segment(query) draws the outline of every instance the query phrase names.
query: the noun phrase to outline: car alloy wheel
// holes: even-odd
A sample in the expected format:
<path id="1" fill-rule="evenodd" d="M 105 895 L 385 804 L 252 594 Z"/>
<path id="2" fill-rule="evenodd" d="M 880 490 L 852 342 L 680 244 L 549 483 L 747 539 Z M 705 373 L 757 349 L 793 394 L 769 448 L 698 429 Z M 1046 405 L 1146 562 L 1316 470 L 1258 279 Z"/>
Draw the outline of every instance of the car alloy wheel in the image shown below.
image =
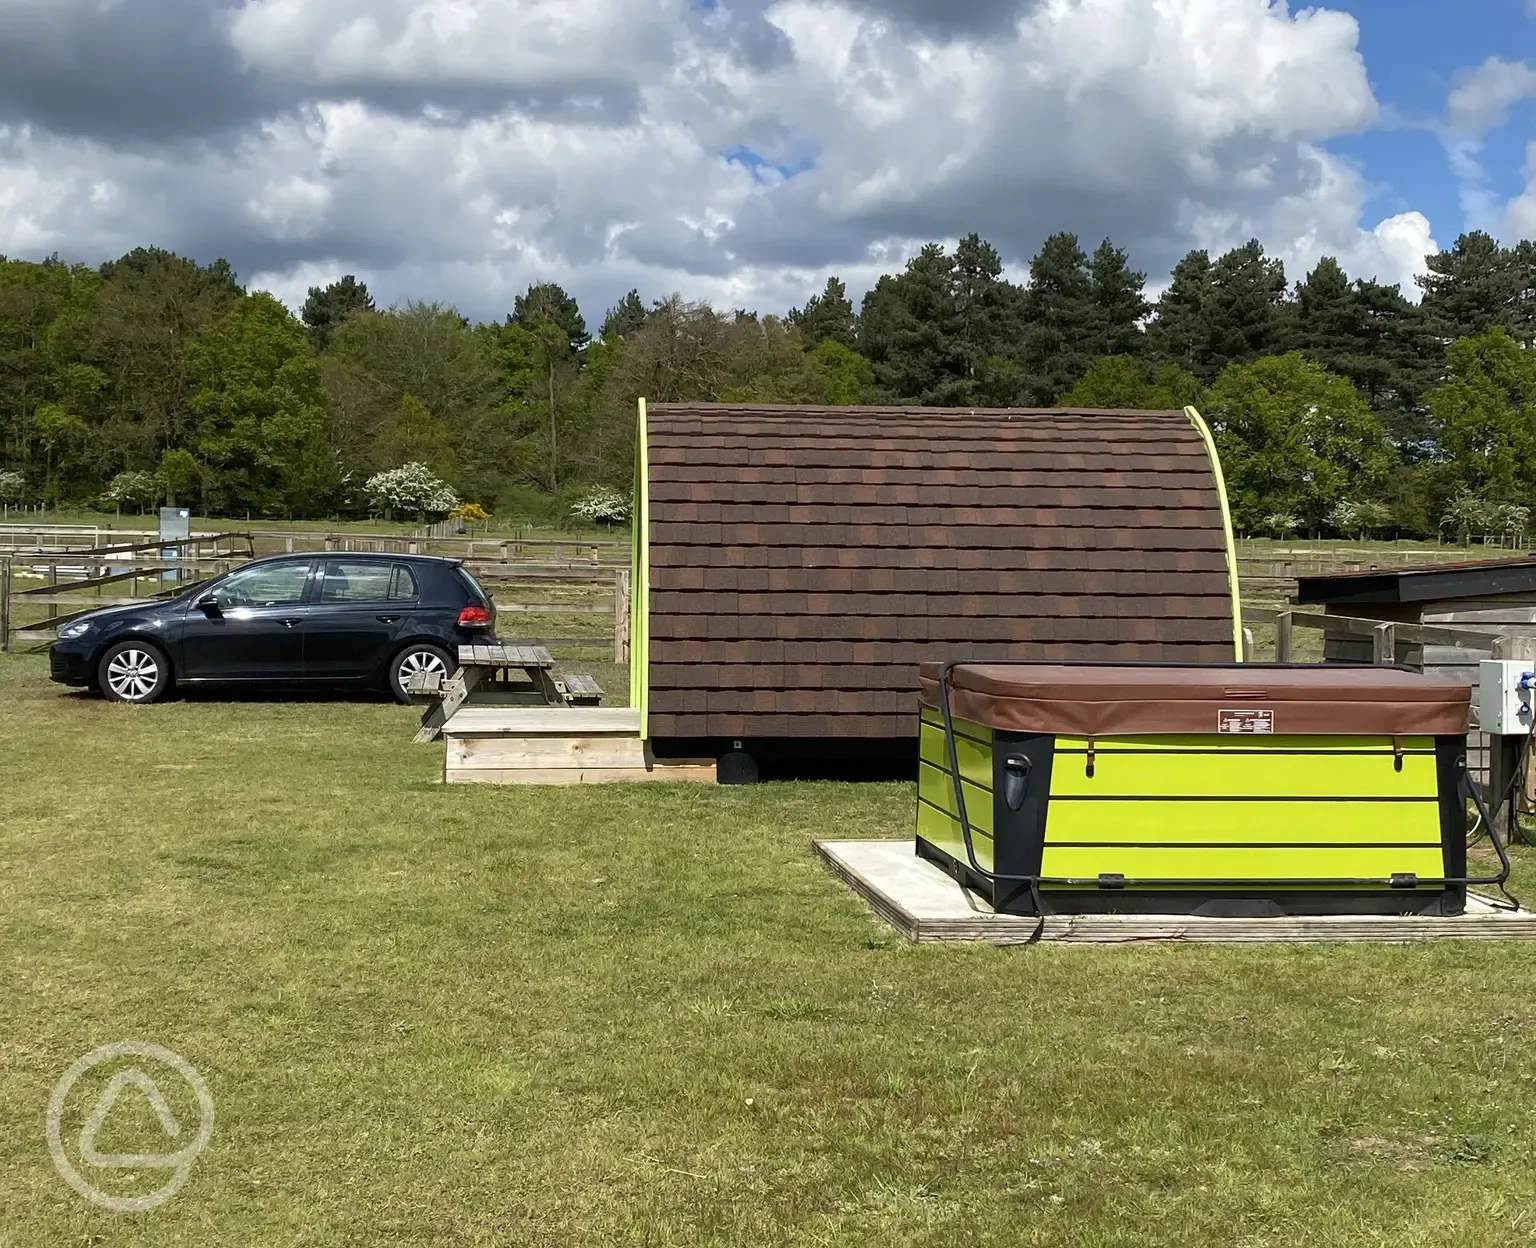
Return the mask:
<path id="1" fill-rule="evenodd" d="M 400 688 L 408 689 L 411 679 L 419 675 L 436 674 L 445 680 L 449 674 L 447 667 L 440 655 L 433 650 L 408 650 L 400 659 L 397 671 L 397 678 Z"/>
<path id="2" fill-rule="evenodd" d="M 124 702 L 144 702 L 153 694 L 161 679 L 160 663 L 156 656 L 146 649 L 126 648 L 113 655 L 107 665 L 105 678 L 113 693 Z"/>

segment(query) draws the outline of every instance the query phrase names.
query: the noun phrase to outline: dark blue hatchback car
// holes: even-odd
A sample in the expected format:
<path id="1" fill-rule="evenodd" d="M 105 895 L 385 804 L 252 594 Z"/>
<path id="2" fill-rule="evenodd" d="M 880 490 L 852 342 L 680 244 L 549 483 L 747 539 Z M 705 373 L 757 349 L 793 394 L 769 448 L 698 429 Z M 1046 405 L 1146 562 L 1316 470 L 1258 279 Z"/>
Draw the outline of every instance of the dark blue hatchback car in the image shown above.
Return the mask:
<path id="1" fill-rule="evenodd" d="M 279 556 L 253 562 L 168 601 L 93 612 L 61 627 L 50 653 L 52 680 L 67 685 L 98 688 L 109 699 L 137 703 L 158 701 L 179 685 L 352 686 L 387 690 L 402 702 L 409 700 L 405 687 L 412 674 L 432 670 L 446 675 L 457 667 L 457 645 L 486 640 L 495 625 L 494 605 L 482 587 L 457 561 L 433 557 L 372 554 Z"/>

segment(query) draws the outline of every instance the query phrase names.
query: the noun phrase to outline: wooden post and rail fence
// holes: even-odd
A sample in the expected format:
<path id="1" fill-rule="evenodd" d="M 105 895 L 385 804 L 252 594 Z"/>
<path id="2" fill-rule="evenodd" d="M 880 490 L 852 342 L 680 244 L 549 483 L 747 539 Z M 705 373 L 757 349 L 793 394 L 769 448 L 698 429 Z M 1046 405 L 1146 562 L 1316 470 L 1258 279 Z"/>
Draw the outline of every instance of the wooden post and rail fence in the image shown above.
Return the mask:
<path id="1" fill-rule="evenodd" d="M 147 534 L 58 528 L 0 530 L 0 650 L 47 648 L 62 625 L 101 608 L 152 603 L 178 595 L 195 583 L 222 574 L 259 556 L 289 553 L 417 553 L 456 557 L 501 600 L 523 585 L 558 594 L 569 590 L 570 600 L 497 601 L 497 612 L 504 617 L 503 632 L 522 639 L 538 616 L 609 617 L 613 624 L 611 636 L 525 638 L 531 643 L 592 647 L 613 645 L 616 663 L 629 661 L 629 546 L 619 542 L 596 543 L 577 539 L 463 539 L 439 541 L 389 535 L 247 532 L 208 534 L 168 541 Z M 101 536 L 139 539 L 104 545 L 70 545 L 68 540 Z"/>

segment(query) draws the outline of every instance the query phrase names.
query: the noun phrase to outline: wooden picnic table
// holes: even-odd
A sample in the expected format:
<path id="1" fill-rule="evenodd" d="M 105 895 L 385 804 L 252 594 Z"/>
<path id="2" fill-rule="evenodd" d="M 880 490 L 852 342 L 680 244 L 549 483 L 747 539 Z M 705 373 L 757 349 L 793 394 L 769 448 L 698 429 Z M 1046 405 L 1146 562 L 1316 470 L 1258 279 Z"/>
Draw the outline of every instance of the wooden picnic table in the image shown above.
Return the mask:
<path id="1" fill-rule="evenodd" d="M 575 704 L 594 705 L 603 693 L 591 677 L 573 676 L 558 681 L 553 674 L 554 661 L 548 649 L 541 645 L 487 644 L 461 645 L 458 649 L 459 669 L 450 676 L 426 675 L 413 679 L 409 692 L 427 704 L 415 742 L 431 742 L 441 734 L 444 724 L 466 705 L 478 705 L 564 707 Z M 507 679 L 515 672 L 522 672 L 526 682 Z"/>

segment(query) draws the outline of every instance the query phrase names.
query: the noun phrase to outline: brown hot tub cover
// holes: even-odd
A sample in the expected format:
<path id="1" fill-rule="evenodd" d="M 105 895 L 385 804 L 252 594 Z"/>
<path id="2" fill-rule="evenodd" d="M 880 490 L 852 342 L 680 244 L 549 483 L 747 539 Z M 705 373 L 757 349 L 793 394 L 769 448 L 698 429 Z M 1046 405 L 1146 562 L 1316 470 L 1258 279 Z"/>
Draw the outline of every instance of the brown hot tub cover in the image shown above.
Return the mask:
<path id="1" fill-rule="evenodd" d="M 955 667 L 949 679 L 952 715 L 1008 732 L 1087 736 L 1258 732 L 1279 735 L 1461 736 L 1468 731 L 1471 689 L 1465 684 L 1395 668 L 1335 666 L 1296 667 L 1256 664 L 1195 666 L 1058 664 L 1004 665 L 983 662 Z M 922 701 L 938 708 L 940 664 L 929 662 L 921 667 Z"/>

